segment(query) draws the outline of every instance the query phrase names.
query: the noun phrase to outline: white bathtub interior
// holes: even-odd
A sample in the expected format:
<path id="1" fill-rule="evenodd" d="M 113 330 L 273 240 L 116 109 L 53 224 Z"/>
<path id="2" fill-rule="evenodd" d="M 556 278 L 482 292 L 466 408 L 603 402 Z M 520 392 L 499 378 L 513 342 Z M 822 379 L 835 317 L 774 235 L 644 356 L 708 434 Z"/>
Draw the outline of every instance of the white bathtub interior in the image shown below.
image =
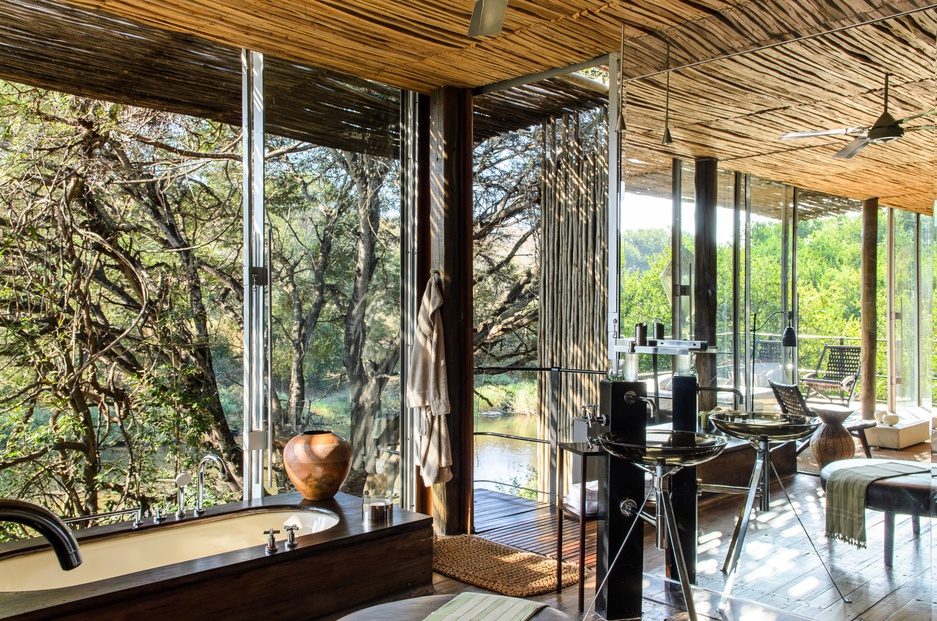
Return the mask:
<path id="1" fill-rule="evenodd" d="M 217 518 L 189 518 L 178 524 L 169 523 L 153 528 L 78 545 L 84 562 L 72 571 L 62 571 L 51 549 L 0 561 L 0 591 L 9 592 L 53 589 L 79 585 L 182 562 L 252 547 L 263 547 L 268 539 L 262 532 L 272 528 L 281 531 L 277 536 L 280 553 L 285 553 L 286 525 L 298 525 L 297 537 L 326 530 L 339 522 L 338 516 L 325 510 L 294 510 L 281 509 L 240 512 Z"/>

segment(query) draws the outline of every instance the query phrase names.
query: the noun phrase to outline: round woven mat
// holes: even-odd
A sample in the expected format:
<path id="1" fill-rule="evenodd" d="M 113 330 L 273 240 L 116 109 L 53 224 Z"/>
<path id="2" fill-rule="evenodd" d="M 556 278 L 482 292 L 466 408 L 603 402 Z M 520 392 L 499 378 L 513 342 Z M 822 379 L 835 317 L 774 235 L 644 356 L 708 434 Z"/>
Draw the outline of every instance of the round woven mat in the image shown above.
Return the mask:
<path id="1" fill-rule="evenodd" d="M 510 596 L 523 597 L 556 591 L 556 560 L 545 556 L 523 551 L 472 535 L 456 535 L 458 536 L 436 538 L 434 545 L 434 570 L 452 578 Z M 562 586 L 567 587 L 578 582 L 578 564 L 562 562 Z"/>

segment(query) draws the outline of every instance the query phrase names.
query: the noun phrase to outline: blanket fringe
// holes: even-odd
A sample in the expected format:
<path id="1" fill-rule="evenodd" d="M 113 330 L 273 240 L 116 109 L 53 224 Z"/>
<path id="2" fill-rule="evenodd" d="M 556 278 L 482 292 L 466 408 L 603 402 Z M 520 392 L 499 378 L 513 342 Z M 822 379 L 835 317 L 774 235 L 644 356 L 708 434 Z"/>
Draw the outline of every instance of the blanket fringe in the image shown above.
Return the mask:
<path id="1" fill-rule="evenodd" d="M 866 541 L 862 541 L 855 538 L 848 537 L 840 533 L 827 532 L 826 537 L 831 540 L 836 540 L 848 544 L 856 546 L 858 548 L 863 549 L 867 547 Z"/>

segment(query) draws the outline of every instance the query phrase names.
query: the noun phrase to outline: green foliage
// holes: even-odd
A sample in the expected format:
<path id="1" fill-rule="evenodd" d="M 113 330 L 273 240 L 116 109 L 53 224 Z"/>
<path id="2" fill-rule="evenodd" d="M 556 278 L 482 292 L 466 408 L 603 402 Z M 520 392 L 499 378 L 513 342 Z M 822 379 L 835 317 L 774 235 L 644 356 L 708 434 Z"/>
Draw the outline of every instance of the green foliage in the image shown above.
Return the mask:
<path id="1" fill-rule="evenodd" d="M 532 415 L 536 413 L 538 405 L 536 381 L 530 380 L 517 381 L 507 375 L 484 377 L 485 384 L 475 386 L 475 412 L 476 416 L 481 412 L 497 411 L 503 414 L 513 414 Z"/>

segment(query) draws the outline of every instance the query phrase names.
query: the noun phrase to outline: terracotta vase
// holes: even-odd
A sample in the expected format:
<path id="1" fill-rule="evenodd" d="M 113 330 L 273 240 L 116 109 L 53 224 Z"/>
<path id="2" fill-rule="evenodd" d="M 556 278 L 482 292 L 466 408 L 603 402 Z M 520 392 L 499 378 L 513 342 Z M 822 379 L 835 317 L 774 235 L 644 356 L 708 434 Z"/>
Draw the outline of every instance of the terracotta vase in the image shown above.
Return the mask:
<path id="1" fill-rule="evenodd" d="M 284 467 L 290 480 L 303 497 L 308 500 L 330 500 L 337 492 L 349 473 L 352 454 L 351 444 L 339 435 L 324 430 L 306 431 L 290 440 L 283 450 Z"/>
<path id="2" fill-rule="evenodd" d="M 815 412 L 822 422 L 820 426 L 810 440 L 810 447 L 821 469 L 830 462 L 855 457 L 855 443 L 850 433 L 845 428 L 842 423 L 852 413 L 848 411 L 825 411 L 819 408 L 815 408 Z"/>

